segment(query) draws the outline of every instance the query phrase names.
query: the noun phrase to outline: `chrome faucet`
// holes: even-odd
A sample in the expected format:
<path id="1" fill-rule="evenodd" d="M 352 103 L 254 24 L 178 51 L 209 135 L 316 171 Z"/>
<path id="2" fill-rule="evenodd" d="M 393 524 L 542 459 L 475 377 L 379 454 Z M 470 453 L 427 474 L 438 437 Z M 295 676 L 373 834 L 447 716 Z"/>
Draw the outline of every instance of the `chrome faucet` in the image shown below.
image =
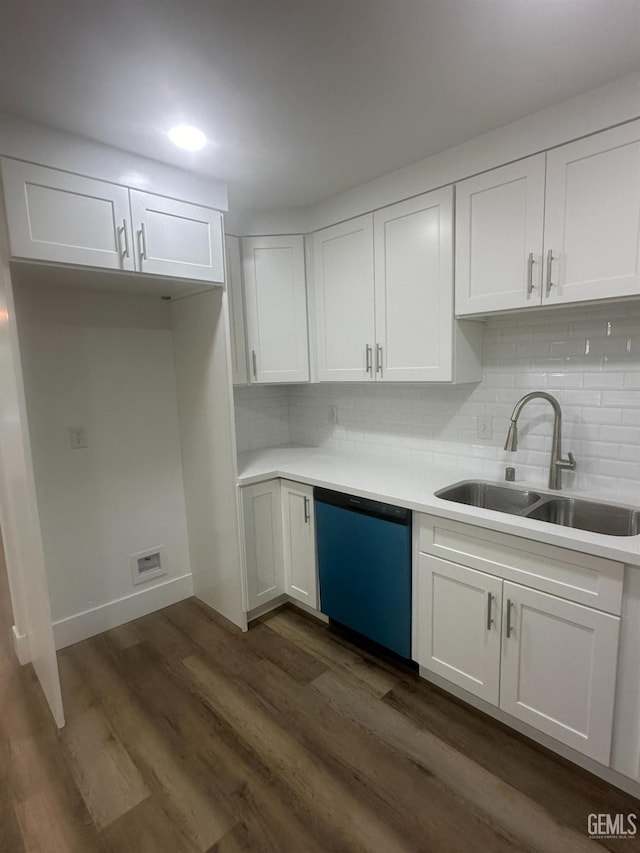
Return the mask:
<path id="1" fill-rule="evenodd" d="M 554 422 L 548 488 L 557 490 L 561 489 L 561 473 L 562 469 L 575 470 L 576 462 L 570 451 L 567 459 L 562 459 L 561 442 L 561 411 L 560 406 L 556 398 L 546 392 L 534 391 L 523 396 L 514 406 L 504 448 L 507 451 L 516 451 L 518 442 L 517 421 L 523 407 L 530 401 L 537 398 L 547 400 L 551 405 L 554 411 Z"/>

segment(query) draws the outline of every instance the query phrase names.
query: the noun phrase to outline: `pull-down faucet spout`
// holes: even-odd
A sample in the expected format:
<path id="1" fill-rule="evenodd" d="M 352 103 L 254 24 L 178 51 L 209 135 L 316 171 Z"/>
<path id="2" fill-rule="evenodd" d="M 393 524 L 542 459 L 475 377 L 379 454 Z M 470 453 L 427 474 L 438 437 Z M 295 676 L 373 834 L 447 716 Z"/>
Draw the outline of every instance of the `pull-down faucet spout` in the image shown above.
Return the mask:
<path id="1" fill-rule="evenodd" d="M 548 485 L 550 489 L 561 490 L 561 473 L 562 469 L 575 470 L 576 464 L 573 454 L 569 452 L 567 459 L 562 458 L 561 441 L 561 424 L 562 418 L 560 406 L 555 397 L 543 391 L 535 391 L 525 395 L 516 403 L 511 416 L 511 420 L 506 439 L 504 449 L 513 452 L 517 450 L 518 440 L 517 422 L 522 409 L 530 400 L 539 398 L 548 401 L 554 410 L 554 422 Z"/>

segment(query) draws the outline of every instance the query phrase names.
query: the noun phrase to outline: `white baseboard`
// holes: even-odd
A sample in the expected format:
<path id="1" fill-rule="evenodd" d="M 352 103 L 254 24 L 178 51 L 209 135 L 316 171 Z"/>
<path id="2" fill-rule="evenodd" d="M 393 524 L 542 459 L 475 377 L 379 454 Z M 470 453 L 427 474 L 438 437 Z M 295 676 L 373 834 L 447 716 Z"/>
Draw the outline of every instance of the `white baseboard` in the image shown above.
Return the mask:
<path id="1" fill-rule="evenodd" d="M 31 658 L 28 636 L 24 634 L 20 634 L 17 628 L 14 624 L 12 627 L 12 638 L 14 650 L 20 664 L 24 665 L 30 662 Z"/>
<path id="2" fill-rule="evenodd" d="M 295 607 L 313 616 L 324 623 L 329 623 L 329 618 L 319 611 L 302 602 L 284 593 L 246 613 L 247 622 L 250 622 L 280 607 L 285 603 L 289 603 Z"/>
<path id="3" fill-rule="evenodd" d="M 289 596 L 283 593 L 271 600 L 261 605 L 246 613 L 246 617 L 248 623 L 276 609 L 289 601 Z"/>
<path id="4" fill-rule="evenodd" d="M 330 619 L 320 611 L 310 606 L 305 603 L 291 597 L 289 597 L 289 603 L 296 608 L 312 616 L 319 621 L 329 625 Z"/>
<path id="5" fill-rule="evenodd" d="M 78 642 L 192 596 L 193 592 L 193 583 L 191 573 L 179 577 L 134 593 L 125 597 L 57 621 L 53 625 L 56 649 L 60 649 Z"/>

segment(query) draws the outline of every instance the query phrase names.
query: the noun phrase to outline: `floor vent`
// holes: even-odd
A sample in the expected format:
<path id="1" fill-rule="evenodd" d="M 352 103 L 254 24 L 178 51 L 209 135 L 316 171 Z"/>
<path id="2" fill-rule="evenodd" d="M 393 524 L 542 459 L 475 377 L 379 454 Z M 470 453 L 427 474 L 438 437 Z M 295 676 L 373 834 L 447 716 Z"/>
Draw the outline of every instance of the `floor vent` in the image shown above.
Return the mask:
<path id="1" fill-rule="evenodd" d="M 167 574 L 167 570 L 164 551 L 164 546 L 161 546 L 131 555 L 131 563 L 133 583 L 137 585 L 158 577 Z"/>

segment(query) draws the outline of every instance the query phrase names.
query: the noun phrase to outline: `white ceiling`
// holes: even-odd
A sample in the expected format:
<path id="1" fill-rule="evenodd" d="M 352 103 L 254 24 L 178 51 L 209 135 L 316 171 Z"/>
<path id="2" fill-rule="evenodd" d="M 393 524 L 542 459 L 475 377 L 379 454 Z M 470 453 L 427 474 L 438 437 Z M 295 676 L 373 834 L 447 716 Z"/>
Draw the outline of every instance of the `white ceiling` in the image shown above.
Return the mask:
<path id="1" fill-rule="evenodd" d="M 627 74 L 640 69 L 640 0 L 280 0 L 2 0 L 0 23 L 0 110 L 85 136 L 153 158 L 228 180 L 232 207 L 250 209 L 305 206 Z M 214 142 L 197 155 L 180 152 L 166 139 L 165 132 L 180 120 L 199 125 Z"/>

